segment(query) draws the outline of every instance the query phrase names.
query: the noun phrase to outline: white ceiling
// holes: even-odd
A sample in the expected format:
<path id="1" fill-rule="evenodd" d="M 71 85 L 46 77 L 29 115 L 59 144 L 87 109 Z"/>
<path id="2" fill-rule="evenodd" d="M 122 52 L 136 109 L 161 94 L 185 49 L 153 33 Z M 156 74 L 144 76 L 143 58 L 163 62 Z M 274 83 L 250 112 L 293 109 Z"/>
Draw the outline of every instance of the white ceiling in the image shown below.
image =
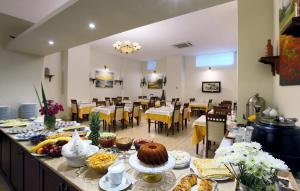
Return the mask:
<path id="1" fill-rule="evenodd" d="M 133 59 L 142 60 L 142 61 L 161 58 L 168 55 L 196 55 L 206 53 L 225 52 L 235 50 L 237 49 L 237 1 L 228 3 L 205 9 L 152 24 L 134 29 L 111 36 L 91 43 L 92 47 L 97 48 L 99 51 L 116 55 L 123 56 Z M 122 41 L 127 40 L 137 42 L 143 47 L 139 52 L 129 55 L 118 53 L 111 45 L 118 40 Z M 193 47 L 178 49 L 171 45 L 188 41 L 192 43 Z"/>
<path id="2" fill-rule="evenodd" d="M 3 13 L 8 15 L 35 23 L 39 21 L 44 18 L 70 0 L 0 0 L 0 13 Z"/>
<path id="3" fill-rule="evenodd" d="M 45 55 L 68 49 L 69 48 L 100 39 L 125 31 L 157 22 L 210 7 L 232 1 L 234 0 L 147 0 L 71 0 L 35 24 L 30 28 L 9 42 L 6 47 L 10 50 L 31 54 L 41 55 Z M 87 26 L 90 21 L 95 22 L 97 26 L 95 30 L 91 31 Z M 54 40 L 55 46 L 48 46 L 48 40 Z M 38 1 L 45 1 L 43 0 L 35 0 Z"/>

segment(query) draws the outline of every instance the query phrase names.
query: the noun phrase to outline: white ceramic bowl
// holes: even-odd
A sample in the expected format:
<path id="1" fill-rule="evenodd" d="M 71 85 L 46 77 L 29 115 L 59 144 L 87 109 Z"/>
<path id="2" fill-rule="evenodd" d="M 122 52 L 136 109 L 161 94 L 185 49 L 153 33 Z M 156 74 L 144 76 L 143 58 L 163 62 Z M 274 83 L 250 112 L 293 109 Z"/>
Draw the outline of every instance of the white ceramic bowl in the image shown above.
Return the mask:
<path id="1" fill-rule="evenodd" d="M 99 150 L 99 148 L 98 147 L 93 145 L 89 145 L 90 152 L 89 152 L 87 156 L 83 157 L 68 157 L 64 156 L 66 159 L 69 166 L 74 167 L 80 167 L 84 166 L 86 161 L 88 157 L 98 152 Z"/>

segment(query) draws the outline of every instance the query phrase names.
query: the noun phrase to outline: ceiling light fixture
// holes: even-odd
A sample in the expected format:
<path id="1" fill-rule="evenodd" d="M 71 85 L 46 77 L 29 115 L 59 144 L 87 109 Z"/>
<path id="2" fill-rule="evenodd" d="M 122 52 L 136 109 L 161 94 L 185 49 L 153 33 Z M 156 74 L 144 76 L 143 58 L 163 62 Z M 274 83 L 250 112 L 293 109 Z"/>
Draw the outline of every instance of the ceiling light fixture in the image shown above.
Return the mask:
<path id="1" fill-rule="evenodd" d="M 90 29 L 95 29 L 96 27 L 95 23 L 91 23 L 93 22 L 89 23 L 89 25 L 88 25 Z"/>
<path id="2" fill-rule="evenodd" d="M 48 43 L 48 44 L 52 46 L 53 44 L 54 46 L 54 41 L 53 40 L 49 40 Z"/>
<path id="3" fill-rule="evenodd" d="M 141 47 L 138 43 L 134 42 L 127 41 L 121 42 L 122 41 L 117 41 L 117 42 L 113 44 L 113 47 L 118 51 L 121 53 L 129 54 L 134 53 L 140 50 L 141 48 Z"/>

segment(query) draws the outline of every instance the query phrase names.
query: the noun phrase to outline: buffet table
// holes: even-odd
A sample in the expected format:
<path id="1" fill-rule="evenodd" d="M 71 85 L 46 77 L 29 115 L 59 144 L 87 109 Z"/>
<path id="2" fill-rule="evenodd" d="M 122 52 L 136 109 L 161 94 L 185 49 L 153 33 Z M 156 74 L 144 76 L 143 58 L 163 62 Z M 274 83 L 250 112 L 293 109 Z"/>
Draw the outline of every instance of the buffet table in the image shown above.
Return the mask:
<path id="1" fill-rule="evenodd" d="M 56 158 L 45 158 L 32 156 L 28 151 L 32 146 L 28 141 L 20 142 L 16 141 L 12 135 L 6 133 L 7 129 L 0 129 L 0 168 L 7 181 L 8 181 L 15 190 L 34 191 L 75 191 L 79 190 L 88 191 L 97 191 L 101 190 L 98 185 L 100 177 L 104 176 L 87 167 L 75 168 L 69 167 L 65 158 L 64 157 Z M 136 191 L 140 190 L 165 191 L 164 186 L 174 185 L 184 176 L 191 173 L 189 168 L 178 170 L 173 170 L 166 172 L 164 181 L 157 183 L 147 183 L 141 180 L 141 174 L 136 171 L 128 165 L 128 161 L 126 158 L 125 163 L 125 169 L 132 177 L 132 185 L 126 190 Z M 236 181 L 230 181 L 228 182 L 219 182 L 218 187 L 218 191 L 234 191 L 236 187 Z M 285 176 L 289 177 L 293 186 L 298 187 L 291 173 L 287 173 Z M 135 154 L 135 151 L 128 151 L 132 154 Z M 223 146 L 228 146 L 225 142 Z M 226 142 L 226 138 L 223 139 Z"/>
<path id="2" fill-rule="evenodd" d="M 68 167 L 65 157 L 55 158 L 45 158 L 32 156 L 27 150 L 33 146 L 28 141 L 18 142 L 10 135 L 5 133 L 5 129 L 0 129 L 1 143 L 1 169 L 4 173 L 5 176 L 10 177 L 8 180 L 16 190 L 33 191 L 48 191 L 63 190 L 74 191 L 78 190 L 91 191 L 99 191 L 100 189 L 98 185 L 99 179 L 104 176 L 87 167 L 76 168 Z M 131 168 L 128 164 L 128 160 L 125 159 L 126 171 L 134 177 L 133 183 L 128 190 L 133 190 L 135 191 L 140 190 L 141 186 L 146 190 L 147 187 L 152 190 L 159 190 L 163 191 L 163 184 L 174 184 L 184 175 L 191 173 L 190 169 L 188 168 L 180 170 L 173 170 L 168 172 L 169 175 L 175 177 L 167 182 L 161 183 L 157 186 L 161 189 L 153 189 L 154 184 L 146 183 L 142 183 L 139 179 L 139 173 Z M 218 187 L 219 191 L 233 191 L 235 187 L 235 182 L 227 182 L 225 183 L 220 183 Z M 12 158 L 7 157 L 10 151 Z M 133 154 L 136 151 L 132 151 Z"/>

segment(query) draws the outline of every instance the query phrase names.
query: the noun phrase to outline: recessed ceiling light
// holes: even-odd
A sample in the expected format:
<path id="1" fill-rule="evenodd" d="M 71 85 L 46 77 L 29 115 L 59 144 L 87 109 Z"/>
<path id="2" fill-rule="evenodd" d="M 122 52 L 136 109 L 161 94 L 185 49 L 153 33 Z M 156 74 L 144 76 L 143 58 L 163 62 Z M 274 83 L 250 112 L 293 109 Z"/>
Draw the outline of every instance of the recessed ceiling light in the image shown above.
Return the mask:
<path id="1" fill-rule="evenodd" d="M 53 40 L 49 40 L 48 43 L 50 45 L 54 45 L 54 41 Z"/>
<path id="2" fill-rule="evenodd" d="M 89 28 L 91 29 L 95 29 L 96 26 L 95 23 L 89 23 Z"/>

